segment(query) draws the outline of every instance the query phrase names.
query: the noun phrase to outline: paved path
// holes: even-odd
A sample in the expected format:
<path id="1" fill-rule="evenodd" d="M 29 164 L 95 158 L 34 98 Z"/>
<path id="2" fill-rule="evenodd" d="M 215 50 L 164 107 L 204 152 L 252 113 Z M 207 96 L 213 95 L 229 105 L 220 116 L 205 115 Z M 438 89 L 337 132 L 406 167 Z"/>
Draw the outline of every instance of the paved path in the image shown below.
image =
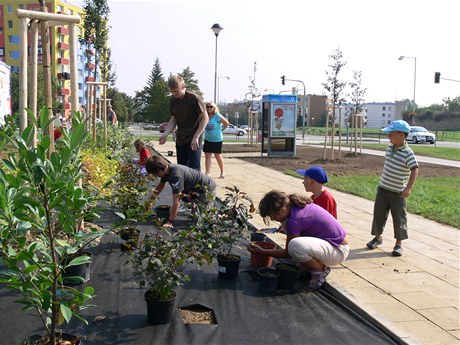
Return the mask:
<path id="1" fill-rule="evenodd" d="M 392 257 L 391 253 L 394 243 L 391 216 L 384 234 L 384 243 L 374 251 L 367 250 L 365 244 L 371 239 L 370 226 L 372 219 L 373 202 L 355 196 L 331 190 L 338 204 L 338 218 L 351 236 L 350 254 L 346 262 L 340 266 L 334 267 L 328 278 L 328 287 L 338 292 L 409 344 L 460 344 L 459 306 L 460 278 L 459 236 L 460 230 L 434 222 L 412 214 L 408 215 L 409 239 L 403 242 L 404 254 L 399 258 Z M 250 195 L 257 204 L 264 194 L 272 189 L 280 189 L 289 192 L 300 192 L 304 191 L 301 179 L 240 160 L 233 154 L 224 154 L 226 178 L 222 180 L 218 179 L 218 168 L 214 159 L 211 176 L 215 177 L 218 184 L 218 195 L 222 196 L 226 192 L 222 187 L 235 185 Z M 168 143 L 163 146 L 156 145 L 157 150 L 164 154 L 169 150 L 175 151 L 173 143 Z M 259 215 L 252 219 L 253 224 L 259 228 L 265 227 Z M 283 234 L 271 237 L 277 242 L 284 243 Z"/>

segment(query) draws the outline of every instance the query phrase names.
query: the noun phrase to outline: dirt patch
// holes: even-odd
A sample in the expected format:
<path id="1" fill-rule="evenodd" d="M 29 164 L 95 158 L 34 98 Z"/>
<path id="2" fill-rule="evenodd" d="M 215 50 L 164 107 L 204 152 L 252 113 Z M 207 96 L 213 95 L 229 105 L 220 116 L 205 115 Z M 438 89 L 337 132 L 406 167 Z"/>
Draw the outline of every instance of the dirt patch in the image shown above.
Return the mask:
<path id="1" fill-rule="evenodd" d="M 319 165 L 323 167 L 330 176 L 357 175 L 380 175 L 384 162 L 384 157 L 365 154 L 354 155 L 349 153 L 349 148 L 342 150 L 341 159 L 337 158 L 339 152 L 335 150 L 335 159 L 331 159 L 331 150 L 327 149 L 327 159 L 324 159 L 324 148 L 305 146 L 296 146 L 296 157 L 250 156 L 238 156 L 240 159 L 282 172 L 293 171 L 300 169 L 305 169 L 313 165 Z M 419 176 L 423 177 L 460 176 L 460 169 L 453 167 L 443 166 L 419 162 Z M 257 148 L 243 144 L 233 144 L 231 145 L 224 145 L 223 152 L 260 152 L 260 146 Z"/>

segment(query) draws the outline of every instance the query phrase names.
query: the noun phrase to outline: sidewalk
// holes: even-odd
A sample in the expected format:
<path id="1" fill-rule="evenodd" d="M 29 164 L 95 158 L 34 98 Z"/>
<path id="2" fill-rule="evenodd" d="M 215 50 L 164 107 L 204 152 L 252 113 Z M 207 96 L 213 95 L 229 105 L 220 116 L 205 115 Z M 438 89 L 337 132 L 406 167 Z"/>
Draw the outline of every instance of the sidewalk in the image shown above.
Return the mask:
<path id="1" fill-rule="evenodd" d="M 409 239 L 404 242 L 404 255 L 399 258 L 391 257 L 391 251 L 394 244 L 391 215 L 384 234 L 384 243 L 377 249 L 370 251 L 364 246 L 371 239 L 370 230 L 372 219 L 373 202 L 337 191 L 331 190 L 338 204 L 338 219 L 351 236 L 350 255 L 343 265 L 334 268 L 328 278 L 328 289 L 333 289 L 363 310 L 385 327 L 409 344 L 460 344 L 459 299 L 460 292 L 459 273 L 460 267 L 459 246 L 460 230 L 434 222 L 412 214 L 408 214 Z M 257 205 L 264 194 L 273 189 L 279 189 L 288 192 L 304 192 L 301 179 L 285 175 L 279 172 L 240 160 L 230 153 L 224 155 L 226 178 L 222 180 L 218 179 L 218 166 L 213 158 L 211 175 L 215 178 L 218 185 L 217 195 L 222 196 L 225 192 L 224 187 L 236 185 L 251 196 Z M 165 156 L 168 150 L 174 151 L 171 161 L 175 162 L 175 153 L 174 143 L 170 142 L 164 145 L 154 147 Z M 255 215 L 251 222 L 258 228 L 266 227 L 261 218 Z M 284 246 L 283 235 L 276 234 L 272 239 Z"/>

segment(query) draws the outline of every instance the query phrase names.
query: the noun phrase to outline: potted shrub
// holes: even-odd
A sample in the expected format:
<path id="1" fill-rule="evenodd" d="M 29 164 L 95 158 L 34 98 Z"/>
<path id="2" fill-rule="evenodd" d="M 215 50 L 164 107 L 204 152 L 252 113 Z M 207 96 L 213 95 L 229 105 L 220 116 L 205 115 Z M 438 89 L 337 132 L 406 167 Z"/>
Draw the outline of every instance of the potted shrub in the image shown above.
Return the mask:
<path id="1" fill-rule="evenodd" d="M 36 149 L 31 147 L 35 127 L 30 125 L 21 134 L 17 134 L 12 121 L 8 121 L 9 129 L 0 129 L 0 151 L 4 157 L 0 166 L 0 239 L 2 263 L 7 267 L 0 272 L 0 282 L 5 283 L 6 288 L 19 291 L 23 296 L 16 301 L 23 305 L 23 312 L 35 312 L 42 322 L 46 334 L 40 336 L 43 344 L 58 344 L 57 340 L 63 337 L 57 329 L 64 321 L 68 322 L 74 316 L 86 322 L 78 313 L 92 297 L 94 289 L 88 286 L 80 290 L 65 286 L 63 282 L 62 272 L 67 267 L 90 262 L 90 258 L 86 256 L 77 256 L 63 267 L 62 260 L 68 253 L 78 252 L 81 238 L 78 238 L 79 226 L 87 211 L 89 197 L 77 183 L 81 177 L 79 148 L 86 134 L 85 126 L 79 113 L 75 113 L 71 130 L 65 131 L 60 140 L 60 149 L 54 152 L 50 152 L 50 138 L 38 132 L 38 141 Z M 40 114 L 40 128 L 47 128 L 53 118 L 49 118 L 48 112 L 45 107 Z M 31 122 L 37 127 L 36 119 L 29 113 Z"/>
<path id="2" fill-rule="evenodd" d="M 133 251 L 127 262 L 133 267 L 135 274 L 139 279 L 140 287 L 147 287 L 148 289 L 144 295 L 147 306 L 147 314 L 149 323 L 156 324 L 162 324 L 170 322 L 174 314 L 176 294 L 175 288 L 190 279 L 185 272 L 186 267 L 191 263 L 201 265 L 208 261 L 206 255 L 200 252 L 200 246 L 196 240 L 195 234 L 186 230 L 169 232 L 163 225 L 162 220 L 153 219 L 157 229 L 155 232 L 147 233 L 144 238 Z"/>
<path id="3" fill-rule="evenodd" d="M 149 183 L 156 178 L 149 175 L 145 176 L 141 174 L 140 166 L 134 163 L 126 163 L 121 166 L 116 176 L 115 181 L 114 189 L 111 196 L 112 204 L 117 210 L 115 213 L 121 218 L 120 223 L 116 224 L 116 228 L 121 228 L 117 232 L 124 241 L 121 245 L 121 250 L 129 250 L 133 249 L 138 241 L 140 232 L 137 228 L 136 223 L 147 219 L 154 212 L 145 207 L 145 202 L 141 199 L 147 194 L 149 187 Z"/>
<path id="4" fill-rule="evenodd" d="M 226 191 L 224 200 L 220 203 L 213 202 L 213 196 L 208 193 L 208 202 L 191 202 L 189 206 L 194 218 L 190 231 L 200 234 L 196 236 L 201 239 L 202 247 L 201 251 L 212 258 L 216 257 L 218 262 L 218 274 L 220 278 L 229 279 L 235 279 L 238 273 L 241 256 L 231 253 L 232 247 L 237 241 L 243 237 L 244 231 L 248 230 L 249 220 L 255 209 L 253 201 L 247 193 L 241 191 L 237 186 L 232 187 L 225 187 Z"/>

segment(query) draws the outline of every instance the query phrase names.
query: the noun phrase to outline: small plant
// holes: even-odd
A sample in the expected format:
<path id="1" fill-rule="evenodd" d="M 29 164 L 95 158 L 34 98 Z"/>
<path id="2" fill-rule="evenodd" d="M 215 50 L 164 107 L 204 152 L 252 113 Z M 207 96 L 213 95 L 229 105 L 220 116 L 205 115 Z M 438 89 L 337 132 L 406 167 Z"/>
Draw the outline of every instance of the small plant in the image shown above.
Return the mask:
<path id="1" fill-rule="evenodd" d="M 147 293 L 153 298 L 159 300 L 169 300 L 175 295 L 174 288 L 189 280 L 188 275 L 184 273 L 185 268 L 190 264 L 195 262 L 195 257 L 197 253 L 192 234 L 185 230 L 172 233 L 162 226 L 162 222 L 156 219 L 154 220 L 157 230 L 155 233 L 147 233 L 142 241 L 140 241 L 127 263 L 133 267 L 135 273 L 139 278 L 140 287 L 148 287 Z"/>
<path id="2" fill-rule="evenodd" d="M 74 316 L 86 322 L 78 313 L 92 297 L 94 289 L 88 286 L 81 291 L 64 286 L 62 272 L 67 267 L 90 262 L 90 257 L 78 256 L 64 266 L 61 261 L 70 253 L 77 253 L 92 235 L 80 235 L 79 225 L 88 211 L 87 205 L 92 202 L 91 196 L 78 186 L 78 182 L 82 177 L 81 167 L 80 146 L 86 134 L 85 125 L 80 114 L 75 112 L 71 129 L 61 137 L 60 149 L 50 153 L 50 138 L 37 132 L 38 140 L 36 149 L 31 147 L 35 127 L 39 126 L 33 115 L 29 113 L 30 119 L 34 125 L 29 125 L 20 135 L 14 130 L 0 131 L 0 153 L 8 146 L 7 158 L 3 159 L 0 166 L 0 239 L 2 263 L 7 267 L 0 272 L 0 282 L 5 283 L 8 289 L 19 291 L 24 295 L 16 301 L 24 306 L 22 311 L 27 312 L 34 311 L 41 320 L 45 329 L 50 343 L 55 345 L 57 337 L 57 327 Z M 54 118 L 50 118 L 46 107 L 40 112 L 40 128 L 45 129 Z"/>
<path id="3" fill-rule="evenodd" d="M 244 231 L 248 230 L 248 226 L 251 215 L 255 210 L 253 201 L 247 193 L 241 191 L 237 186 L 233 187 L 224 187 L 227 191 L 224 199 L 220 204 L 213 201 L 214 197 L 208 192 L 206 196 L 208 202 L 190 202 L 189 206 L 194 218 L 193 224 L 190 229 L 191 232 L 196 233 L 196 237 L 201 239 L 202 247 L 202 252 L 207 254 L 212 258 L 220 254 L 229 255 L 234 244 L 241 238 Z"/>

